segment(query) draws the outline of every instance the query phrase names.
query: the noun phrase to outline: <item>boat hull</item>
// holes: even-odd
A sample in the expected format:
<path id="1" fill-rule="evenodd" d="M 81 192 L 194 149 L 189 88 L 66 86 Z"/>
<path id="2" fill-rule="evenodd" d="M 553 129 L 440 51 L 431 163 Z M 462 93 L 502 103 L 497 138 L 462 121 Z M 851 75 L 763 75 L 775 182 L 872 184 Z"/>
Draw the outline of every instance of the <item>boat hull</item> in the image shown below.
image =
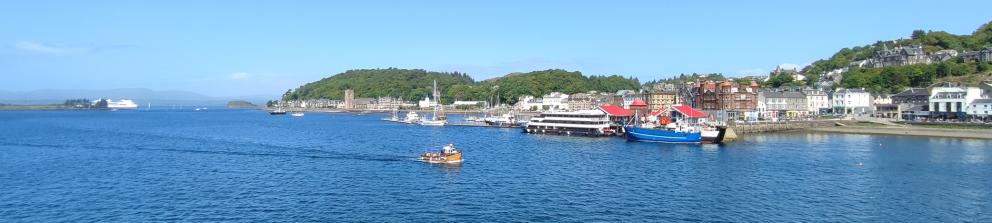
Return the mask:
<path id="1" fill-rule="evenodd" d="M 627 139 L 633 141 L 653 142 L 672 143 L 701 143 L 701 132 L 690 133 L 673 131 L 658 129 L 649 129 L 626 126 L 624 128 Z"/>
<path id="2" fill-rule="evenodd" d="M 727 128 L 722 126 L 718 126 L 716 131 L 704 131 L 701 136 L 701 142 L 704 143 L 717 144 L 722 142 L 724 138 Z"/>
<path id="3" fill-rule="evenodd" d="M 604 136 L 608 135 L 601 129 L 595 128 L 545 128 L 534 126 L 529 125 L 525 125 L 521 127 L 523 133 L 537 134 L 558 135 L 581 136 L 586 136 L 593 137 Z"/>

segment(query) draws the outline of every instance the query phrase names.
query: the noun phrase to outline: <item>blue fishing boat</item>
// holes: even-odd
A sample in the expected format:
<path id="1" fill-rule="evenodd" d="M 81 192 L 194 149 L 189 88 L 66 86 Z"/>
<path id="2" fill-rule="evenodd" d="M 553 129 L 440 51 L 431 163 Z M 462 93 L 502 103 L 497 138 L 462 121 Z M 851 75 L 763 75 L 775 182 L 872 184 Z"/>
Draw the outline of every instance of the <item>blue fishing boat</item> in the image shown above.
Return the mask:
<path id="1" fill-rule="evenodd" d="M 666 112 L 660 111 L 646 115 L 660 118 L 658 123 L 651 122 L 638 124 L 637 121 L 642 118 L 635 111 L 634 122 L 629 125 L 624 126 L 624 131 L 628 140 L 635 141 L 651 142 L 674 143 L 696 143 L 711 142 L 716 138 L 722 139 L 722 134 L 705 134 L 708 135 L 715 135 L 705 140 L 703 136 L 704 131 L 698 124 L 698 119 L 706 115 L 688 106 L 678 105 L 670 108 L 670 115 L 663 118 L 658 116 Z M 633 108 L 643 108 L 647 106 L 638 99 L 629 106 Z"/>
<path id="2" fill-rule="evenodd" d="M 625 126 L 624 128 L 628 140 L 635 141 L 653 142 L 676 143 L 701 143 L 701 132 L 682 131 L 656 128 L 643 128 L 631 126 Z"/>

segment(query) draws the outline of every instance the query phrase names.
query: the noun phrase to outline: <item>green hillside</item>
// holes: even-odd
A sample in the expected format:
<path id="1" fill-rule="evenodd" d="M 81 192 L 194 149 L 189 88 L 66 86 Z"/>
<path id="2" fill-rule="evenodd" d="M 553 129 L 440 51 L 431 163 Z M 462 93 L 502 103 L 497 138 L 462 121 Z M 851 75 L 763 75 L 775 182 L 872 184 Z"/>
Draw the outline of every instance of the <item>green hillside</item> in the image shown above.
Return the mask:
<path id="1" fill-rule="evenodd" d="M 926 53 L 933 53 L 941 50 L 952 49 L 959 52 L 979 50 L 992 46 L 992 21 L 981 26 L 970 35 L 956 35 L 941 31 L 930 31 L 916 30 L 912 32 L 910 39 L 903 39 L 892 41 L 881 41 L 868 45 L 842 49 L 827 59 L 819 60 L 804 68 L 803 72 L 812 80 L 806 83 L 810 85 L 821 75 L 832 70 L 848 67 L 851 62 L 868 59 L 886 46 L 890 48 L 902 46 L 921 45 Z M 928 85 L 937 79 L 948 76 L 974 75 L 978 73 L 985 72 L 989 69 L 988 63 L 980 63 L 953 59 L 940 63 L 925 65 L 915 65 L 891 68 L 855 69 L 844 75 L 844 81 L 841 87 L 864 87 L 879 92 L 891 92 L 906 86 L 919 87 Z"/>
<path id="2" fill-rule="evenodd" d="M 444 89 L 454 85 L 474 85 L 475 81 L 467 75 L 462 73 L 431 72 L 418 69 L 406 69 L 389 68 L 385 69 L 367 69 L 349 70 L 315 82 L 308 83 L 294 90 L 288 92 L 283 96 L 283 100 L 308 99 L 343 99 L 345 89 L 353 89 L 356 97 L 401 97 L 406 100 L 416 100 L 430 94 L 433 80 L 437 81 L 439 88 Z"/>
<path id="3" fill-rule="evenodd" d="M 502 102 L 514 103 L 519 96 L 526 95 L 538 96 L 556 91 L 569 94 L 590 91 L 613 92 L 624 89 L 637 89 L 641 86 L 637 78 L 628 78 L 616 75 L 606 76 L 585 76 L 578 71 L 571 72 L 558 69 L 509 74 L 505 76 L 477 82 L 467 75 L 462 73 L 429 72 L 425 70 L 388 68 L 389 69 L 369 69 L 351 70 L 314 82 L 306 84 L 294 90 L 289 91 L 284 95 L 283 100 L 310 99 L 342 99 L 344 89 L 353 89 L 357 97 L 377 97 L 384 96 L 401 97 L 405 100 L 412 101 L 421 99 L 431 93 L 432 80 L 437 80 L 439 89 L 443 93 L 442 102 L 449 103 L 455 100 L 477 100 L 484 101 L 493 100 L 498 90 Z"/>

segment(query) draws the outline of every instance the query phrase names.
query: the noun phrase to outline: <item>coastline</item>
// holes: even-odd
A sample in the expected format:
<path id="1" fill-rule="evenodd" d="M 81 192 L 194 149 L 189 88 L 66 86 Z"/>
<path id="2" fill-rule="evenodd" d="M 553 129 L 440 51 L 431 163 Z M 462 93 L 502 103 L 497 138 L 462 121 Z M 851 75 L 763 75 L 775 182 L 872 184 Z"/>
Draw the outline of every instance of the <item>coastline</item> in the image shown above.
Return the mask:
<path id="1" fill-rule="evenodd" d="M 979 139 L 992 139 L 992 129 L 963 129 L 941 128 L 913 127 L 896 126 L 878 127 L 854 126 L 833 126 L 829 127 L 819 127 L 806 129 L 807 131 L 818 132 L 840 133 L 859 134 L 871 134 L 896 135 L 938 137 L 958 138 Z"/>

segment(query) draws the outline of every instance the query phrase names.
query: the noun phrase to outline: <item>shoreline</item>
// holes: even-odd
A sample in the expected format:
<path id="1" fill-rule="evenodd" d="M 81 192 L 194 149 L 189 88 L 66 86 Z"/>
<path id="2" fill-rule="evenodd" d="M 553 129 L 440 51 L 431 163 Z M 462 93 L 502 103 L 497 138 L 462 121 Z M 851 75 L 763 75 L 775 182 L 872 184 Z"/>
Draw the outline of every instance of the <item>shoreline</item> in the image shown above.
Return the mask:
<path id="1" fill-rule="evenodd" d="M 893 126 L 891 127 L 875 127 L 853 126 L 834 126 L 830 127 L 822 127 L 810 128 L 805 131 L 814 132 L 843 133 L 856 134 L 868 134 L 891 135 L 919 136 L 932 137 L 961 138 L 974 139 L 992 139 L 992 129 L 960 129 L 938 128 L 914 127 Z"/>

